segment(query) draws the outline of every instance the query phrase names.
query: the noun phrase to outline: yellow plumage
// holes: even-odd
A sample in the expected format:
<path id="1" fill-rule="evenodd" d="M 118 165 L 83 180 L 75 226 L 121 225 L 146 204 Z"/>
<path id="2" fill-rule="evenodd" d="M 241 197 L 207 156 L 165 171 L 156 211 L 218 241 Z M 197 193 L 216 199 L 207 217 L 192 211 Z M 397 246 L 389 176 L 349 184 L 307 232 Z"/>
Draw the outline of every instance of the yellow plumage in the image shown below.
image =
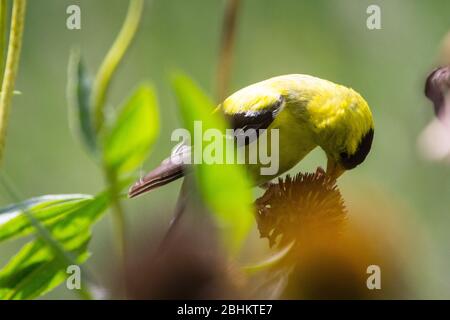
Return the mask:
<path id="1" fill-rule="evenodd" d="M 246 87 L 233 94 L 222 103 L 214 112 L 221 112 L 228 120 L 232 129 L 241 129 L 244 133 L 250 129 L 267 129 L 268 137 L 266 146 L 261 146 L 261 135 L 246 144 L 246 155 L 251 148 L 266 148 L 272 151 L 271 129 L 278 129 L 279 138 L 276 142 L 279 150 L 278 171 L 268 174 L 261 174 L 262 163 L 254 164 L 245 163 L 256 184 L 262 184 L 290 169 L 316 147 L 320 146 L 328 156 L 327 172 L 332 178 L 336 178 L 346 170 L 352 169 L 363 162 L 370 150 L 374 132 L 372 114 L 366 101 L 354 90 L 328 81 L 307 75 L 294 74 L 275 77 Z M 179 178 L 183 175 L 183 165 L 173 165 L 170 161 L 164 161 L 161 165 L 135 184 L 130 191 L 131 198 Z"/>
<path id="2" fill-rule="evenodd" d="M 281 98 L 284 104 L 277 110 L 273 121 L 267 129 L 279 129 L 280 139 L 279 145 L 280 151 L 280 174 L 291 168 L 317 146 L 323 148 L 333 168 L 337 166 L 345 170 L 340 162 L 341 154 L 345 153 L 350 157 L 356 153 L 359 146 L 366 134 L 373 131 L 373 121 L 370 109 L 366 101 L 354 90 L 332 82 L 307 75 L 294 74 L 275 77 L 246 87 L 231 95 L 219 108 L 226 116 L 245 115 L 250 119 L 273 107 Z M 255 179 L 259 184 L 274 177 L 261 177 L 256 173 L 260 166 L 252 166 L 251 170 Z M 368 149 L 364 152 L 369 152 L 372 137 L 370 137 Z M 361 154 L 361 163 L 367 154 Z"/>

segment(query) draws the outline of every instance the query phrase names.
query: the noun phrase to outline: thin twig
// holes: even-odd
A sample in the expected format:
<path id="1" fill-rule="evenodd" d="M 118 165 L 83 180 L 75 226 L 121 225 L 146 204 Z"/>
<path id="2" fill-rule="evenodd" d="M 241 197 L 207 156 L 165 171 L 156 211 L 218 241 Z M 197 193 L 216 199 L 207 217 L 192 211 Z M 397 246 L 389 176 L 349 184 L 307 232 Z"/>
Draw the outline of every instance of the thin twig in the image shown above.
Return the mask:
<path id="1" fill-rule="evenodd" d="M 217 97 L 219 102 L 222 102 L 226 97 L 228 93 L 230 79 L 233 60 L 233 54 L 234 48 L 237 17 L 240 5 L 240 0 L 228 0 L 224 17 L 222 32 L 221 44 L 219 56 L 217 75 Z"/>
<path id="2" fill-rule="evenodd" d="M 1 88 L 0 103 L 0 161 L 2 160 L 4 152 L 8 118 L 16 79 L 20 56 L 25 18 L 26 5 L 27 1 L 25 0 L 15 0 L 13 4 L 13 8 L 11 26 L 5 70 L 3 81 Z"/>

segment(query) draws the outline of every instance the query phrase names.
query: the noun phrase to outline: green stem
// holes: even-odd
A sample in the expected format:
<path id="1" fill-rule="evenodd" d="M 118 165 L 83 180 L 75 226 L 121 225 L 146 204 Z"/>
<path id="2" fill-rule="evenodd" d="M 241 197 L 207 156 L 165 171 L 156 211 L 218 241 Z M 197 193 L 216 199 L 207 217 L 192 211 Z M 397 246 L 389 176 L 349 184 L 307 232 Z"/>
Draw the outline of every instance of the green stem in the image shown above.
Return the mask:
<path id="1" fill-rule="evenodd" d="M 5 62 L 6 37 L 7 15 L 7 1 L 5 0 L 0 0 L 0 86 L 2 85 L 4 72 Z"/>
<path id="2" fill-rule="evenodd" d="M 94 81 L 91 99 L 91 105 L 93 108 L 93 124 L 96 133 L 99 133 L 104 124 L 105 116 L 104 112 L 106 99 L 112 78 L 130 45 L 135 35 L 140 22 L 144 3 L 144 0 L 130 0 L 127 15 L 120 31 L 115 41 L 110 49 L 101 65 Z M 118 252 L 122 274 L 124 274 L 126 263 L 126 228 L 124 211 L 120 199 L 120 190 L 115 172 L 109 169 L 107 165 L 103 163 L 105 179 L 111 194 L 111 206 L 113 222 L 116 236 Z M 126 296 L 124 283 L 119 284 Z"/>
<path id="3" fill-rule="evenodd" d="M 140 20 L 144 3 L 143 0 L 131 0 L 129 6 L 126 18 L 118 36 L 106 56 L 100 67 L 93 85 L 93 92 L 91 104 L 94 109 L 94 125 L 96 132 L 99 132 L 103 125 L 104 121 L 104 110 L 107 93 L 111 82 L 112 77 L 123 57 L 130 45 L 136 33 Z"/>
<path id="4" fill-rule="evenodd" d="M 0 103 L 0 162 L 2 159 L 4 154 L 8 117 L 16 79 L 19 62 L 25 18 L 26 0 L 14 0 L 10 33 L 9 40 L 7 57 L 3 81 L 1 88 Z"/>
<path id="5" fill-rule="evenodd" d="M 105 173 L 106 181 L 108 185 L 110 191 L 111 201 L 111 210 L 115 235 L 115 239 L 117 243 L 117 251 L 119 262 L 120 273 L 124 276 L 127 262 L 127 237 L 125 216 L 122 204 L 120 200 L 120 190 L 116 174 L 110 170 L 105 169 Z M 121 290 L 126 297 L 126 290 L 125 283 L 119 283 L 118 285 Z"/>
<path id="6" fill-rule="evenodd" d="M 120 258 L 123 260 L 126 255 L 126 227 L 124 211 L 120 200 L 117 188 L 117 182 L 115 178 L 110 178 L 108 183 L 109 183 L 111 190 L 111 206 L 116 227 L 116 238 L 118 242 Z"/>

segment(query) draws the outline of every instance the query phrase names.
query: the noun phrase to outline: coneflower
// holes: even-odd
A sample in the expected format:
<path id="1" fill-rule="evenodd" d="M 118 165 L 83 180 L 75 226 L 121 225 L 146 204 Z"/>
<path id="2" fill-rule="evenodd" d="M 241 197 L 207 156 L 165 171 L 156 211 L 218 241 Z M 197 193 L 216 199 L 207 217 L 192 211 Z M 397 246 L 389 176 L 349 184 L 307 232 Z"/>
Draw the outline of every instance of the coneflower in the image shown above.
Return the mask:
<path id="1" fill-rule="evenodd" d="M 288 175 L 285 179 L 279 178 L 277 184 L 271 184 L 262 197 L 256 200 L 256 215 L 260 236 L 268 238 L 270 247 L 275 245 L 282 247 L 294 242 L 300 246 L 313 235 L 322 235 L 326 237 L 338 235 L 346 219 L 346 210 L 343 199 L 335 181 L 328 177 L 322 168 L 318 168 L 315 173 L 299 173 L 292 178 Z"/>

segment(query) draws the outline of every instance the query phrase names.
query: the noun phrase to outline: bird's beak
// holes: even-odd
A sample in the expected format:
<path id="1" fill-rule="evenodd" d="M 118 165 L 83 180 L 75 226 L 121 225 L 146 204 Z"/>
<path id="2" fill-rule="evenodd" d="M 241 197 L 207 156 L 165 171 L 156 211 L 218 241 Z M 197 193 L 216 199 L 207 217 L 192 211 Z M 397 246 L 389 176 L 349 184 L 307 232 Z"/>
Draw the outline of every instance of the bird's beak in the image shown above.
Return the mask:
<path id="1" fill-rule="evenodd" d="M 328 158 L 327 167 L 327 168 L 326 172 L 328 176 L 335 180 L 341 176 L 345 171 L 341 164 L 330 158 Z"/>

